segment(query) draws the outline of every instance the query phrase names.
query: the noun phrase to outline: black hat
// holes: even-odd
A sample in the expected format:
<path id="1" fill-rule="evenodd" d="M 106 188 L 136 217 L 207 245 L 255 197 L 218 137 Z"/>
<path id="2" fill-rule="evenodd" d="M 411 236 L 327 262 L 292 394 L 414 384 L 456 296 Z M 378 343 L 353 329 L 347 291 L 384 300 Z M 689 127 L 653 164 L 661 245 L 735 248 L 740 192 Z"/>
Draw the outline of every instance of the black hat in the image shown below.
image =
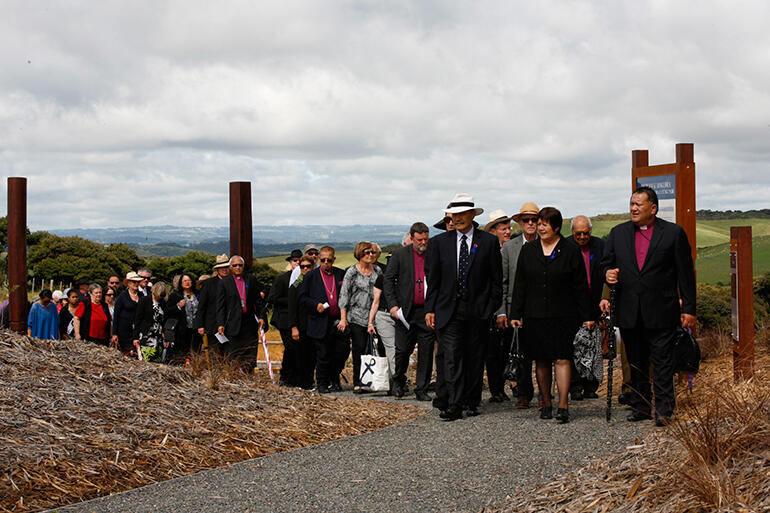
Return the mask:
<path id="1" fill-rule="evenodd" d="M 303 256 L 303 252 L 298 249 L 293 249 L 289 257 L 286 258 L 286 261 L 289 261 L 295 258 L 300 258 Z"/>

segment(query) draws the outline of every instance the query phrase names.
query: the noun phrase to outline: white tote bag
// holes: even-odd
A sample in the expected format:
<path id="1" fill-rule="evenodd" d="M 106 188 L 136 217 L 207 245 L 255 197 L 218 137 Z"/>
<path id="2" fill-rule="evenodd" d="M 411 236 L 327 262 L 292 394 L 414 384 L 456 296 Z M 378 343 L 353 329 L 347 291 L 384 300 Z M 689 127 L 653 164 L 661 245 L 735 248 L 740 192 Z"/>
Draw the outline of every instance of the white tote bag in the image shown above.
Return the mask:
<path id="1" fill-rule="evenodd" d="M 382 391 L 386 391 L 390 389 L 390 371 L 387 357 L 382 357 L 378 356 L 377 347 L 377 339 L 370 333 L 368 346 L 366 352 L 369 353 L 361 356 L 360 382 L 362 387 L 375 392 Z"/>

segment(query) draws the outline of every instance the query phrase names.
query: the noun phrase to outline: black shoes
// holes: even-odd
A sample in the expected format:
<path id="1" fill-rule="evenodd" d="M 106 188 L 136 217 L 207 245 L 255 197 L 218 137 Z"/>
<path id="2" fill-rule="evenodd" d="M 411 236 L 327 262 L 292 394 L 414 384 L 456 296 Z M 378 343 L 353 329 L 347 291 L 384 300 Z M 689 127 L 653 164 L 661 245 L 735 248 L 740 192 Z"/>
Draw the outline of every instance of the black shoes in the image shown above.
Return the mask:
<path id="1" fill-rule="evenodd" d="M 637 422 L 647 420 L 652 420 L 652 416 L 648 413 L 646 413 L 639 411 L 634 411 L 627 416 L 627 420 L 631 422 Z"/>
<path id="2" fill-rule="evenodd" d="M 467 407 L 466 415 L 469 417 L 474 417 L 480 415 L 480 413 L 477 407 L 469 407 L 468 409 Z"/>
<path id="3" fill-rule="evenodd" d="M 585 392 L 582 396 L 586 399 L 595 399 L 599 398 L 598 394 L 595 392 Z"/>
<path id="4" fill-rule="evenodd" d="M 569 414 L 568 409 L 564 408 L 557 408 L 557 411 L 554 417 L 555 419 L 559 421 L 559 423 L 564 424 L 569 422 Z"/>
<path id="5" fill-rule="evenodd" d="M 316 390 L 319 394 L 327 394 L 331 392 L 332 391 L 330 387 L 326 386 L 321 386 L 319 385 Z"/>
<path id="6" fill-rule="evenodd" d="M 570 393 L 570 397 L 572 401 L 581 401 L 584 399 L 584 395 L 581 391 L 577 390 L 578 391 L 572 392 Z"/>
<path id="7" fill-rule="evenodd" d="M 627 392 L 623 393 L 618 396 L 618 403 L 622 405 L 630 405 L 631 403 L 631 393 Z"/>
<path id="8" fill-rule="evenodd" d="M 490 403 L 501 403 L 505 401 L 510 401 L 509 397 L 505 394 L 506 393 L 502 391 L 494 394 L 490 397 L 489 402 Z"/>
<path id="9" fill-rule="evenodd" d="M 540 419 L 551 419 L 553 418 L 552 411 L 552 406 L 544 406 L 540 408 Z"/>
<path id="10" fill-rule="evenodd" d="M 430 401 L 431 397 L 425 393 L 424 392 L 416 391 L 415 394 L 416 400 L 421 401 Z"/>
<path id="11" fill-rule="evenodd" d="M 439 416 L 442 419 L 446 421 L 452 421 L 457 420 L 462 418 L 462 410 L 453 410 L 449 409 L 451 410 L 442 411 Z"/>
<path id="12" fill-rule="evenodd" d="M 448 403 L 446 399 L 442 399 L 442 398 L 437 397 L 433 399 L 432 404 L 433 407 L 443 411 L 447 410 L 448 406 Z"/>

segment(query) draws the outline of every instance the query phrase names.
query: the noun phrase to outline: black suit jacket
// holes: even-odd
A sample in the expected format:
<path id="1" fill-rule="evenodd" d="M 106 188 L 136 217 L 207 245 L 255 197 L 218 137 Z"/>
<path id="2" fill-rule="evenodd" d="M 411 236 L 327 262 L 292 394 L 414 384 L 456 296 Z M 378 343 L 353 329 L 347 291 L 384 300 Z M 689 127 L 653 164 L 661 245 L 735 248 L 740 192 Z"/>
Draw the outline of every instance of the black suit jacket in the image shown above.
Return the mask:
<path id="1" fill-rule="evenodd" d="M 604 250 L 604 241 L 600 238 L 591 236 L 588 245 L 590 257 L 590 271 L 591 285 L 590 290 L 592 319 L 598 319 L 601 315 L 599 304 L 602 298 L 603 287 L 605 280 L 601 265 L 601 261 Z M 580 252 L 580 247 L 575 240 L 573 236 L 568 236 L 567 240 L 572 242 L 577 246 Z M 582 261 L 582 252 L 580 255 Z"/>
<path id="2" fill-rule="evenodd" d="M 273 305 L 273 314 L 271 324 L 281 330 L 290 329 L 288 309 L 288 300 L 289 282 L 292 271 L 288 271 L 278 276 L 277 276 L 271 288 L 268 296 L 267 303 Z"/>
<path id="3" fill-rule="evenodd" d="M 590 298 L 584 263 L 577 245 L 561 238 L 552 252 L 553 258 L 543 255 L 540 238 L 522 246 L 517 265 L 514 293 L 511 310 L 513 319 L 566 317 L 577 322 L 595 320 L 590 309 Z"/>
<path id="4" fill-rule="evenodd" d="M 222 280 L 216 275 L 204 281 L 200 289 L 198 309 L 196 313 L 194 327 L 196 330 L 203 327 L 208 334 L 214 334 L 217 330 L 217 297 L 219 285 Z"/>
<path id="5" fill-rule="evenodd" d="M 414 300 L 415 275 L 414 268 L 414 250 L 412 244 L 399 248 L 393 252 L 385 271 L 383 286 L 383 292 L 387 304 L 391 307 L 396 306 L 403 309 L 403 313 L 405 318 L 409 319 L 412 312 Z M 427 254 L 426 256 L 425 268 L 426 278 L 428 273 L 427 264 Z M 424 287 L 428 284 L 423 284 Z"/>
<path id="6" fill-rule="evenodd" d="M 243 327 L 257 324 L 255 317 L 265 320 L 264 304 L 260 294 L 262 288 L 256 278 L 252 275 L 243 275 L 246 287 L 246 313 L 243 312 L 242 304 L 233 275 L 222 279 L 217 291 L 217 326 L 225 326 L 225 333 L 228 338 L 236 336 L 240 333 Z M 264 326 L 267 330 L 267 322 Z"/>
<path id="7" fill-rule="evenodd" d="M 141 334 L 145 334 L 148 333 L 153 323 L 153 302 L 152 295 L 140 297 L 136 310 L 133 331 L 133 340 L 141 340 Z M 161 306 L 165 314 L 166 305 L 166 301 L 161 301 Z"/>
<path id="8" fill-rule="evenodd" d="M 479 319 L 490 319 L 502 303 L 502 262 L 498 238 L 477 228 L 474 233 L 469 252 L 468 289 L 468 301 L 472 306 L 472 314 Z M 429 242 L 426 262 L 428 287 L 425 308 L 425 313 L 435 313 L 435 325 L 437 329 L 443 328 L 449 321 L 455 310 L 457 293 L 457 235 L 454 230 L 433 237 Z"/>
<path id="9" fill-rule="evenodd" d="M 672 329 L 680 324 L 680 312 L 695 315 L 695 277 L 690 245 L 683 229 L 678 225 L 656 217 L 649 249 L 642 270 L 638 268 L 635 252 L 635 225 L 630 221 L 620 224 L 611 230 L 606 242 L 601 265 L 604 274 L 609 269 L 619 268 L 618 282 L 615 287 L 617 312 L 616 317 L 617 326 L 624 328 L 633 328 L 639 325 L 653 329 Z M 678 303 L 681 296 L 682 302 L 681 311 Z"/>
<path id="10" fill-rule="evenodd" d="M 306 308 L 308 313 L 307 328 L 307 335 L 312 338 L 323 339 L 326 335 L 329 316 L 327 308 L 323 313 L 318 313 L 317 308 L 318 303 L 329 303 L 328 296 L 323 281 L 320 268 L 315 268 L 305 275 L 299 290 L 299 302 Z M 342 269 L 333 266 L 332 270 L 336 287 L 338 299 L 345 273 Z"/>

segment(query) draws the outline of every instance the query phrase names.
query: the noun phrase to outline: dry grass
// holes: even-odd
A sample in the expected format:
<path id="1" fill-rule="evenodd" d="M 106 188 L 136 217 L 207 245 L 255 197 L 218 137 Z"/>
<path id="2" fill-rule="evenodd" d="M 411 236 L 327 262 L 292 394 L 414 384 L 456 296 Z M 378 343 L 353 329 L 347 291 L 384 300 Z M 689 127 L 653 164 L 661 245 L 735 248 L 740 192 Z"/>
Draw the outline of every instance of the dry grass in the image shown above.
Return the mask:
<path id="1" fill-rule="evenodd" d="M 404 421 L 424 413 L 422 409 L 401 404 L 336 398 L 272 385 L 264 374 L 247 374 L 217 357 L 211 359 L 211 371 L 204 356 L 191 359 L 190 367 L 171 367 L 140 362 L 93 344 L 42 341 L 0 331 L 0 511 L 28 511 L 59 506 L 259 456 L 367 432 Z"/>
<path id="2" fill-rule="evenodd" d="M 733 383 L 732 358 L 727 356 L 715 357 L 705 362 L 695 380 L 694 392 L 689 393 L 683 383 L 678 387 L 678 406 L 676 420 L 666 428 L 653 430 L 650 435 L 628 447 L 625 452 L 594 461 L 581 469 L 531 490 L 524 491 L 505 503 L 485 508 L 485 513 L 560 511 L 640 511 L 673 512 L 730 511 L 741 512 L 770 511 L 770 354 L 758 348 L 760 355 L 757 359 L 755 378 L 737 385 Z"/>

